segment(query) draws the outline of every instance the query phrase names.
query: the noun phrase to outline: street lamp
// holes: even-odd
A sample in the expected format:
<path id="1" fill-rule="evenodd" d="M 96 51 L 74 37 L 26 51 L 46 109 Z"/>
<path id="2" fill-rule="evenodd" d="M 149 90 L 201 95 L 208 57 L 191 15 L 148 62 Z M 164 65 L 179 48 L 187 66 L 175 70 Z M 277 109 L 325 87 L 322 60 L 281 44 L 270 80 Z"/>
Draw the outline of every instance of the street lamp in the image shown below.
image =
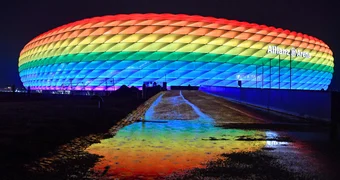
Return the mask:
<path id="1" fill-rule="evenodd" d="M 270 90 L 271 88 L 271 83 L 272 85 L 271 80 L 272 82 L 271 78 L 272 74 L 271 71 L 272 67 L 271 69 L 271 63 L 272 59 L 269 59 L 270 63 Z"/>
<path id="2" fill-rule="evenodd" d="M 281 84 L 280 79 L 280 53 L 279 56 L 279 90 L 280 88 L 280 82 Z"/>
<path id="3" fill-rule="evenodd" d="M 290 56 L 290 90 L 292 87 L 292 71 L 291 67 L 292 61 L 292 52 L 291 50 L 289 54 Z"/>
<path id="4" fill-rule="evenodd" d="M 262 75 L 261 79 L 262 83 L 262 88 L 263 90 L 264 77 L 264 66 L 263 59 L 261 60 L 262 64 Z"/>
<path id="5" fill-rule="evenodd" d="M 258 74 L 257 71 L 258 67 L 256 63 L 255 67 L 256 65 L 256 76 L 255 74 L 256 82 L 256 89 L 257 87 L 257 81 L 258 83 L 257 74 Z"/>

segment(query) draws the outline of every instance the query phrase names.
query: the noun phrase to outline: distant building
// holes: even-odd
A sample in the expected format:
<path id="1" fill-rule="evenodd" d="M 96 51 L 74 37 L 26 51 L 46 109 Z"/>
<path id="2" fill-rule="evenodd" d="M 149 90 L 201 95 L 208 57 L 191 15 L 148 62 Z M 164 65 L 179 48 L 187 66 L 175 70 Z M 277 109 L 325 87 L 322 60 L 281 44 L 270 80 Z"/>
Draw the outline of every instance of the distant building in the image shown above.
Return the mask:
<path id="1" fill-rule="evenodd" d="M 144 82 L 155 82 L 159 85 L 166 81 L 168 86 L 201 86 L 199 85 L 237 87 L 240 80 L 243 87 L 266 88 L 326 90 L 332 79 L 334 60 L 332 52 L 324 42 L 314 37 L 292 31 L 250 23 L 209 17 L 167 14 L 124 14 L 109 16 L 97 17 L 81 20 L 58 27 L 40 35 L 29 42 L 20 53 L 19 64 L 20 77 L 25 87 L 30 86 L 32 90 L 111 90 L 123 85 L 141 87 Z"/>
<path id="2" fill-rule="evenodd" d="M 0 88 L 0 92 L 12 92 L 12 88 L 9 86 L 5 86 L 7 87 L 2 87 Z"/>

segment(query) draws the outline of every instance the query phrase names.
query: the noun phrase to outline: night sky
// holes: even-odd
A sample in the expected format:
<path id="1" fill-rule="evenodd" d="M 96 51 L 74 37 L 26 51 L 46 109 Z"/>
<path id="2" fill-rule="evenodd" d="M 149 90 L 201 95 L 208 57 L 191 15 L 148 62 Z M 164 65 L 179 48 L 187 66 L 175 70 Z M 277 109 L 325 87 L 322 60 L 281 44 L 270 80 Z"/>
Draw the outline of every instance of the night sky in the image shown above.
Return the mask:
<path id="1" fill-rule="evenodd" d="M 0 87 L 11 84 L 16 84 L 18 88 L 22 86 L 18 73 L 18 59 L 21 49 L 32 39 L 40 34 L 58 26 L 75 21 L 96 16 L 121 14 L 122 13 L 177 13 L 195 15 L 210 16 L 267 25 L 304 33 L 313 36 L 322 40 L 329 45 L 334 54 L 335 60 L 335 71 L 330 89 L 335 90 L 340 90 L 340 65 L 337 56 L 340 56 L 340 29 L 337 27 L 340 22 L 340 3 L 336 0 L 331 1 L 323 0 L 318 1 L 308 0 L 225 0 L 172 0 L 168 1 L 164 0 L 122 0 L 118 1 L 114 0 L 106 1 L 95 0 L 89 1 L 85 0 L 81 1 L 65 0 L 50 1 L 20 0 L 1 0 L 0 5 L 1 30 L 0 37 Z"/>

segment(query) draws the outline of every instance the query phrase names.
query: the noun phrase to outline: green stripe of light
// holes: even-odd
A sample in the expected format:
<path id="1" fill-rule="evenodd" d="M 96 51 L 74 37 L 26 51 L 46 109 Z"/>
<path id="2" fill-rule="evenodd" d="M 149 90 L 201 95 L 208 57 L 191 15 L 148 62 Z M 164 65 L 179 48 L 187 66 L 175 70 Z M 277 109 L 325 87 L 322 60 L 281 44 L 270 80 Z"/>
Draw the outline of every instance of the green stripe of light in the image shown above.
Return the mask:
<path id="1" fill-rule="evenodd" d="M 211 62 L 227 63 L 240 64 L 245 64 L 250 65 L 252 64 L 262 66 L 262 64 L 269 66 L 271 61 L 271 67 L 279 66 L 278 59 L 261 58 L 249 56 L 245 56 L 222 54 L 223 55 L 215 54 L 194 53 L 182 52 L 127 52 L 116 52 L 94 53 L 76 54 L 59 56 L 32 61 L 21 65 L 19 68 L 19 72 L 26 69 L 31 68 L 62 63 L 92 61 L 103 61 L 126 60 L 159 60 L 174 61 L 178 60 L 183 61 Z M 309 70 L 330 72 L 333 73 L 333 67 L 325 65 L 307 62 L 296 61 L 292 60 L 291 64 L 292 68 L 308 69 Z M 281 60 L 280 63 L 281 67 L 289 67 L 290 60 Z"/>

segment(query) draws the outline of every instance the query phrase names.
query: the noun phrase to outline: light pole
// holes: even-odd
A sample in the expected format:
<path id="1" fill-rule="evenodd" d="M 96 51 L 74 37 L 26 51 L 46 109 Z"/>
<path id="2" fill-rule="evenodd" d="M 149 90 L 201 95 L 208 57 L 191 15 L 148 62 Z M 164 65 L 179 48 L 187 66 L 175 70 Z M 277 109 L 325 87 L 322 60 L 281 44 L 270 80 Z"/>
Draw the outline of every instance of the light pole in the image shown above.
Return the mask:
<path id="1" fill-rule="evenodd" d="M 269 59 L 270 63 L 270 90 L 271 88 L 271 74 L 272 76 L 271 71 L 271 60 L 273 59 Z"/>
<path id="2" fill-rule="evenodd" d="M 258 66 L 256 64 L 256 76 L 255 74 L 256 82 L 256 89 L 257 87 L 257 80 L 258 82 L 257 76 L 257 72 Z"/>
<path id="3" fill-rule="evenodd" d="M 279 90 L 280 88 L 280 53 L 279 55 Z"/>
<path id="4" fill-rule="evenodd" d="M 262 88 L 263 90 L 264 77 L 264 67 L 263 58 L 261 62 L 262 62 L 262 75 L 261 79 L 262 83 Z"/>
<path id="5" fill-rule="evenodd" d="M 290 90 L 292 87 L 292 71 L 291 67 L 292 61 L 292 52 L 288 53 L 290 54 Z"/>

